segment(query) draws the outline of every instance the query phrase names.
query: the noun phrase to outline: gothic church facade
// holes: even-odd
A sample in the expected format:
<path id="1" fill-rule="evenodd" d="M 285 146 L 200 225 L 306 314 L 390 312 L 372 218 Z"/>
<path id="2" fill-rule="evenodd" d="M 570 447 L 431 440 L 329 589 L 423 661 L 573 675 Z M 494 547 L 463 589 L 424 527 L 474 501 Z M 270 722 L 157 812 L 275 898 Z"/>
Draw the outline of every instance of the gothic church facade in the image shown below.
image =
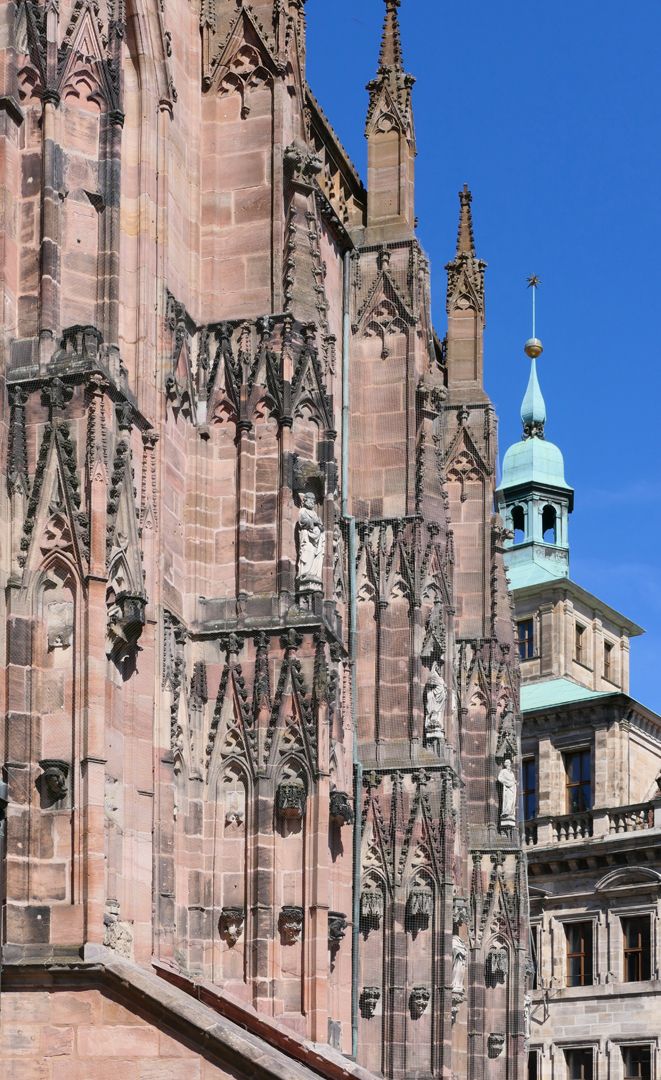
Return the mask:
<path id="1" fill-rule="evenodd" d="M 304 0 L 20 0 L 3 6 L 0 189 L 2 200 L 1 622 L 3 643 L 2 1024 L 6 1076 L 129 1077 L 343 1076 L 519 1078 L 523 1070 L 528 939 L 525 865 L 515 802 L 520 755 L 518 660 L 503 564 L 504 528 L 493 512 L 497 417 L 483 386 L 484 265 L 475 252 L 469 191 L 460 192 L 457 250 L 447 268 L 447 330 L 442 342 L 431 324 L 429 264 L 415 236 L 413 80 L 403 69 L 397 0 L 387 0 L 376 75 L 368 87 L 366 188 L 306 82 Z"/>

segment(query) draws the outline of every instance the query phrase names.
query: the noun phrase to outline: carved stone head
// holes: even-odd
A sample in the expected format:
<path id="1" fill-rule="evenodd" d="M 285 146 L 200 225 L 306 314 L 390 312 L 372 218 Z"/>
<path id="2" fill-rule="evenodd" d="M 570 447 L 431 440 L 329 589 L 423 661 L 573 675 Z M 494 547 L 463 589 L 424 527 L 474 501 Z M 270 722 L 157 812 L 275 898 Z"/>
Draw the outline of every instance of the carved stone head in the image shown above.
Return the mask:
<path id="1" fill-rule="evenodd" d="M 303 908 L 299 906 L 286 905 L 281 908 L 279 919 L 279 929 L 284 944 L 295 944 L 301 940 L 303 925 Z"/>
<path id="2" fill-rule="evenodd" d="M 66 798 L 69 788 L 69 763 L 59 760 L 43 760 L 41 764 L 43 771 L 41 780 L 43 787 L 43 792 L 52 803 L 59 802 Z"/>
<path id="3" fill-rule="evenodd" d="M 414 1019 L 419 1018 L 425 1011 L 430 1000 L 431 994 L 428 988 L 424 986 L 419 985 L 413 987 L 409 999 L 409 1003 L 411 1014 Z"/>
<path id="4" fill-rule="evenodd" d="M 379 988 L 375 986 L 367 986 L 362 989 L 359 1001 L 360 1008 L 362 1017 L 367 1019 L 372 1018 L 376 1011 L 377 1006 L 381 996 Z"/>
<path id="5" fill-rule="evenodd" d="M 488 1051 L 489 1057 L 493 1058 L 497 1057 L 502 1053 L 505 1043 L 505 1033 L 495 1032 L 497 1033 L 491 1033 L 488 1038 Z"/>
<path id="6" fill-rule="evenodd" d="M 348 924 L 345 913 L 335 912 L 329 912 L 328 919 L 328 936 L 329 948 L 332 950 L 338 948 L 342 940 L 345 936 Z"/>
<path id="7" fill-rule="evenodd" d="M 352 806 L 347 793 L 333 789 L 330 794 L 330 817 L 333 822 L 340 826 L 353 823 L 354 818 Z"/>
<path id="8" fill-rule="evenodd" d="M 222 909 L 219 920 L 219 931 L 221 936 L 225 939 L 230 947 L 236 944 L 243 931 L 244 921 L 244 910 L 239 907 L 233 907 L 229 906 Z"/>

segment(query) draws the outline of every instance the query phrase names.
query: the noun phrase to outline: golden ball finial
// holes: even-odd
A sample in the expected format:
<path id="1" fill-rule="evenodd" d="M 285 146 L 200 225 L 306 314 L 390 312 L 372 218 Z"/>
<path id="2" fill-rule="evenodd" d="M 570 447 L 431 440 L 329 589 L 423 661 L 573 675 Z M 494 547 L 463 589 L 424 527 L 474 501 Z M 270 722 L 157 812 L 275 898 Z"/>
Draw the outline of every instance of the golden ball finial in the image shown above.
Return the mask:
<path id="1" fill-rule="evenodd" d="M 538 338 L 534 337 L 527 341 L 524 347 L 525 352 L 532 360 L 537 358 L 543 353 L 543 346 L 541 341 Z"/>

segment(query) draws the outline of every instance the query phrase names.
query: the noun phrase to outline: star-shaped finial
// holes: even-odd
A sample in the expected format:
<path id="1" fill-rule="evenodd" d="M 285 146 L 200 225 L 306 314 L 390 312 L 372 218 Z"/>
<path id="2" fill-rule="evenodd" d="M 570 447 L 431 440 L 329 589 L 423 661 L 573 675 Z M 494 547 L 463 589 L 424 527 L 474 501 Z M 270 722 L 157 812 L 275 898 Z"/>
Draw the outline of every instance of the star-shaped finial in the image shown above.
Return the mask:
<path id="1" fill-rule="evenodd" d="M 537 289 L 541 284 L 541 280 L 538 275 L 532 274 L 527 280 L 528 287 L 533 287 L 531 288 Z"/>

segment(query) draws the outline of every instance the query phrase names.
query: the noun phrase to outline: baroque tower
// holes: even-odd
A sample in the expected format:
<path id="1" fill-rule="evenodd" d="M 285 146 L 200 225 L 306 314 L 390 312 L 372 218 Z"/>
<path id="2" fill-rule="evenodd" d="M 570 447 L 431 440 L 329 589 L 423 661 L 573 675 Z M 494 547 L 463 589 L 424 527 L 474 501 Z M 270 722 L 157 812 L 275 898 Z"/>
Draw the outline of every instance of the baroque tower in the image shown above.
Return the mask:
<path id="1" fill-rule="evenodd" d="M 112 1059 L 118 1044 L 141 1077 L 145 1055 L 163 1059 L 173 1039 L 189 1076 L 256 1076 L 520 1078 L 526 1034 L 523 1006 L 528 943 L 526 881 L 518 808 L 520 749 L 518 662 L 503 564 L 504 526 L 494 511 L 496 416 L 483 386 L 484 264 L 476 255 L 469 190 L 460 192 L 458 247 L 447 269 L 447 335 L 442 343 L 431 324 L 429 263 L 415 236 L 412 78 L 404 71 L 397 0 L 387 0 L 377 71 L 368 88 L 366 190 L 306 81 L 304 0 L 60 0 L 20 0 L 3 8 L 3 146 L 3 528 L 4 679 L 3 996 L 34 1029 L 65 1014 L 77 1037 L 61 1052 L 83 1076 L 94 1055 Z M 139 1039 L 113 1033 L 116 1026 L 140 1025 Z"/>

